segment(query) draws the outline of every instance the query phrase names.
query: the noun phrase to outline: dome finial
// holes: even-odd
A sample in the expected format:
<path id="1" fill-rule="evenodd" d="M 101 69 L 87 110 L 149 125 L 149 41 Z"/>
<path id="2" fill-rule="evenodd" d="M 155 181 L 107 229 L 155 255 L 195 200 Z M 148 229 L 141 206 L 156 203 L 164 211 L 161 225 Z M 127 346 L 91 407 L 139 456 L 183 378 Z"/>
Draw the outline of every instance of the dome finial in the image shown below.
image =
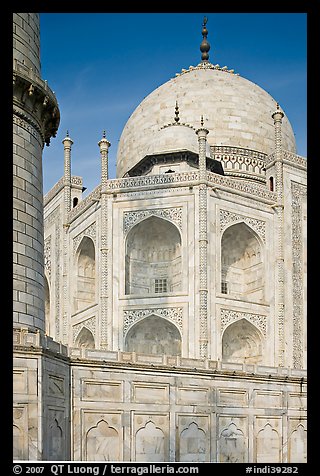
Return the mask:
<path id="1" fill-rule="evenodd" d="M 176 123 L 179 123 L 180 118 L 179 117 L 179 110 L 178 101 L 176 101 L 175 108 L 175 117 L 174 119 Z"/>
<path id="2" fill-rule="evenodd" d="M 205 15 L 203 22 L 202 34 L 203 38 L 203 39 L 200 46 L 200 50 L 202 54 L 201 57 L 202 62 L 208 62 L 209 56 L 208 51 L 209 53 L 210 47 L 210 45 L 207 40 L 208 31 L 206 27 L 206 26 L 208 19 Z"/>

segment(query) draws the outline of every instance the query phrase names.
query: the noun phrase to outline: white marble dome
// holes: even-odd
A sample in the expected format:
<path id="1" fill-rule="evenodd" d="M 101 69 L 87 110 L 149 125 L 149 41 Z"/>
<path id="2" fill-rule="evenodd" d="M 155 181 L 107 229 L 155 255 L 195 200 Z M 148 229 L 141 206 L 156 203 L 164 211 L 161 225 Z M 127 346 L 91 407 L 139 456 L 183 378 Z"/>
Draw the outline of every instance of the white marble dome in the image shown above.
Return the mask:
<path id="1" fill-rule="evenodd" d="M 209 63 L 201 63 L 197 66 L 189 68 L 156 89 L 141 102 L 129 118 L 124 128 L 120 138 L 117 154 L 117 176 L 122 177 L 152 151 L 163 152 L 167 152 L 167 146 L 164 142 L 162 151 L 160 145 L 163 126 L 174 122 L 176 100 L 178 102 L 180 123 L 187 124 L 195 129 L 199 129 L 202 114 L 204 119 L 204 125 L 209 131 L 207 138 L 209 145 L 220 145 L 238 147 L 253 150 L 267 154 L 273 153 L 274 147 L 274 127 L 272 115 L 276 108 L 276 101 L 264 90 L 252 82 L 233 73 L 214 66 Z M 291 126 L 285 114 L 283 120 L 282 131 L 283 135 L 282 142 L 283 148 L 296 154 L 295 137 Z M 187 140 L 185 146 L 182 142 L 181 129 L 176 148 L 187 149 L 196 143 L 191 138 L 190 131 L 196 135 L 192 129 L 185 135 Z M 178 127 L 172 129 L 178 132 Z"/>
<path id="2" fill-rule="evenodd" d="M 155 134 L 154 139 L 147 146 L 145 150 L 146 154 L 144 155 L 153 155 L 187 150 L 198 154 L 199 150 L 198 137 L 194 128 L 185 124 L 177 123 L 173 123 L 162 128 Z M 206 153 L 207 157 L 210 157 L 210 145 L 207 143 Z"/>

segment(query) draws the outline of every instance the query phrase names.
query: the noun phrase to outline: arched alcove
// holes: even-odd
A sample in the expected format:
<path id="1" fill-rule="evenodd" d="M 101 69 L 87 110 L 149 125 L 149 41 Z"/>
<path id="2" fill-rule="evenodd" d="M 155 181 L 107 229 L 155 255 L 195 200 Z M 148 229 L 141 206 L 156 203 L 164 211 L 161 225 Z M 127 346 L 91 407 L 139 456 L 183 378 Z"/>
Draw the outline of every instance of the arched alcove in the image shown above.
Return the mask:
<path id="1" fill-rule="evenodd" d="M 152 354 L 181 355 L 181 337 L 179 332 L 175 325 L 164 319 L 158 316 L 152 315 L 143 319 L 134 325 L 128 332 L 125 341 L 125 347 L 127 351 L 141 353 Z"/>
<path id="2" fill-rule="evenodd" d="M 307 463 L 307 431 L 303 424 L 298 424 L 298 425 L 291 434 L 289 440 L 289 463 Z"/>
<path id="3" fill-rule="evenodd" d="M 95 276 L 96 272 L 95 267 L 95 249 L 94 244 L 91 238 L 84 236 L 78 248 L 77 252 L 76 273 L 77 277 L 75 303 L 75 312 L 86 308 L 95 303 L 96 298 L 95 295 L 95 283 L 96 279 Z"/>
<path id="4" fill-rule="evenodd" d="M 160 294 L 164 293 L 180 291 L 182 287 L 181 250 L 181 238 L 180 233 L 176 226 L 166 220 L 152 216 L 134 226 L 128 234 L 126 241 L 125 280 L 125 290 L 126 294 L 133 294 L 146 295 L 152 293 Z"/>
<path id="5" fill-rule="evenodd" d="M 23 434 L 21 430 L 18 426 L 14 424 L 13 427 L 13 459 L 18 460 L 27 459 L 25 458 L 24 457 L 24 439 Z"/>
<path id="6" fill-rule="evenodd" d="M 155 425 L 152 421 L 148 421 L 145 426 L 137 431 L 135 440 L 136 442 L 136 446 L 135 450 L 136 454 L 135 460 L 141 462 L 155 462 L 153 461 L 161 462 L 165 461 L 165 436 L 163 431 Z"/>
<path id="7" fill-rule="evenodd" d="M 89 330 L 85 327 L 83 327 L 77 337 L 75 342 L 75 346 L 78 347 L 91 348 L 95 348 L 95 344 L 94 337 L 91 331 Z"/>
<path id="8" fill-rule="evenodd" d="M 207 458 L 208 449 L 207 438 L 206 434 L 204 430 L 198 427 L 197 423 L 191 422 L 188 427 L 181 432 L 180 439 L 180 446 L 179 451 L 180 455 L 179 460 L 181 462 L 205 462 Z"/>
<path id="9" fill-rule="evenodd" d="M 224 231 L 221 242 L 221 292 L 234 297 L 259 302 L 264 299 L 264 287 L 265 283 L 264 274 L 264 269 L 261 245 L 256 235 L 250 227 L 242 222 L 230 226 Z"/>
<path id="10" fill-rule="evenodd" d="M 258 433 L 256 439 L 256 463 L 279 463 L 281 460 L 280 452 L 281 450 L 281 442 L 279 433 L 273 428 L 269 422 Z"/>
<path id="11" fill-rule="evenodd" d="M 259 363 L 262 359 L 262 335 L 256 327 L 245 319 L 241 319 L 228 326 L 225 330 L 222 339 L 222 357 L 223 361 L 243 363 Z"/>
<path id="12" fill-rule="evenodd" d="M 219 462 L 226 463 L 237 463 L 239 462 L 244 463 L 246 460 L 246 439 L 242 430 L 233 422 L 231 422 L 228 427 L 224 428 L 221 432 L 218 442 L 219 448 Z"/>
<path id="13" fill-rule="evenodd" d="M 120 457 L 120 445 L 119 434 L 116 429 L 109 425 L 107 421 L 100 420 L 97 425 L 89 429 L 86 436 L 86 445 L 87 461 L 119 461 Z"/>
<path id="14" fill-rule="evenodd" d="M 49 452 L 50 460 L 63 460 L 64 456 L 64 443 L 63 432 L 61 427 L 57 419 L 55 418 L 49 427 L 49 437 L 48 441 L 49 445 Z"/>

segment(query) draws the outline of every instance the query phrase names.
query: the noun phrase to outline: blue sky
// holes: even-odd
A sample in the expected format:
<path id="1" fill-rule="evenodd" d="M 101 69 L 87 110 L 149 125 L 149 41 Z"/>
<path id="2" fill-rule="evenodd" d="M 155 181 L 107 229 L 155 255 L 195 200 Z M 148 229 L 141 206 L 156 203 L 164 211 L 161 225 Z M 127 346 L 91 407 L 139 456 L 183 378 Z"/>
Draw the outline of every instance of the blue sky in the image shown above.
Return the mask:
<path id="1" fill-rule="evenodd" d="M 41 55 L 41 74 L 55 93 L 59 104 L 61 117 L 60 125 L 56 138 L 52 138 L 50 146 L 44 148 L 43 159 L 44 193 L 48 192 L 63 174 L 63 139 L 68 131 L 74 142 L 72 149 L 72 175 L 81 175 L 88 194 L 100 183 L 100 160 L 98 143 L 104 129 L 111 144 L 109 151 L 109 177 L 115 179 L 117 148 L 121 133 L 129 117 L 142 100 L 156 88 L 172 78 L 183 68 L 197 65 L 201 59 L 200 44 L 202 40 L 201 30 L 204 14 L 208 17 L 208 40 L 211 46 L 209 61 L 233 69 L 243 77 L 259 85 L 276 99 L 286 114 L 294 130 L 297 144 L 297 154 L 307 156 L 306 100 L 307 92 L 307 13 L 205 13 L 40 13 Z"/>

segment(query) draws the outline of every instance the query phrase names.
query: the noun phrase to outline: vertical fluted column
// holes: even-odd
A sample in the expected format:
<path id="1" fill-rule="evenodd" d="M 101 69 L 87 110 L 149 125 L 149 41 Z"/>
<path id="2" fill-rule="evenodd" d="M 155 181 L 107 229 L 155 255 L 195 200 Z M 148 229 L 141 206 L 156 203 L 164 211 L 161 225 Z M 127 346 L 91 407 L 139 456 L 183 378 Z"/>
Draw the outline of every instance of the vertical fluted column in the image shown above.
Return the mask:
<path id="1" fill-rule="evenodd" d="M 284 114 L 280 111 L 278 103 L 277 106 L 277 110 L 273 113 L 272 117 L 274 121 L 275 139 L 275 190 L 277 197 L 277 202 L 274 208 L 276 215 L 277 247 L 276 254 L 276 288 L 277 292 L 276 296 L 276 300 L 278 335 L 278 365 L 282 368 L 285 364 L 285 329 L 284 310 L 285 306 L 284 285 L 284 252 L 283 237 L 284 229 L 283 222 L 284 218 L 283 181 L 282 141 L 282 134 L 281 127 Z"/>
<path id="2" fill-rule="evenodd" d="M 101 348 L 107 348 L 108 344 L 108 299 L 109 295 L 108 290 L 108 214 L 108 204 L 107 189 L 106 187 L 108 179 L 108 150 L 111 144 L 106 138 L 104 132 L 103 137 L 98 143 L 100 149 L 101 161 L 101 228 L 100 226 L 101 234 L 101 278 L 100 301 L 100 318 L 101 328 L 100 333 L 101 339 L 100 344 Z"/>
<path id="3" fill-rule="evenodd" d="M 200 308 L 199 312 L 200 330 L 200 358 L 206 358 L 208 353 L 208 327 L 207 323 L 208 307 L 207 301 L 208 297 L 207 272 L 207 198 L 207 185 L 206 181 L 207 177 L 206 164 L 206 138 L 209 131 L 203 127 L 203 120 L 201 120 L 201 127 L 196 132 L 198 136 L 199 148 L 199 300 Z"/>

